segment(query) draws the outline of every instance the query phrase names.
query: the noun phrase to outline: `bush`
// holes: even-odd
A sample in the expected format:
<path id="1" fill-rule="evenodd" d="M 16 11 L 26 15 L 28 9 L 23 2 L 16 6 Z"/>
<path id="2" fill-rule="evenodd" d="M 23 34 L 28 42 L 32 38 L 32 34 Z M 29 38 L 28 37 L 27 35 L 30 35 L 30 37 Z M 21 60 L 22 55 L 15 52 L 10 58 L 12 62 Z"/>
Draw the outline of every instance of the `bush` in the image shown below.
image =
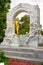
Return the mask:
<path id="1" fill-rule="evenodd" d="M 39 43 L 41 44 L 38 44 L 38 46 L 43 46 L 43 43 Z"/>
<path id="2" fill-rule="evenodd" d="M 41 28 L 41 34 L 43 37 L 43 30 Z"/>
<path id="3" fill-rule="evenodd" d="M 4 65 L 8 65 L 8 59 L 9 58 L 5 57 L 5 53 L 2 51 L 0 51 L 0 62 L 4 62 Z"/>

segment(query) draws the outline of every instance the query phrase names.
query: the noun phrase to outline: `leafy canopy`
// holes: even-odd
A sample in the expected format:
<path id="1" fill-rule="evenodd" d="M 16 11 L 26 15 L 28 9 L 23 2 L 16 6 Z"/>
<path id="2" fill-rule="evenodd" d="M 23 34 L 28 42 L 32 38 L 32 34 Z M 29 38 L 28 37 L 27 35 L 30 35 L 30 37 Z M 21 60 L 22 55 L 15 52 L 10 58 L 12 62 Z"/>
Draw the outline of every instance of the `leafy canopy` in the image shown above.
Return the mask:
<path id="1" fill-rule="evenodd" d="M 30 19 L 29 15 L 25 15 L 22 17 L 21 18 L 19 21 L 20 21 L 19 24 L 19 35 L 23 35 L 27 33 L 25 32 L 29 33 L 30 27 Z M 16 33 L 16 32 L 15 31 L 15 33 Z"/>
<path id="2" fill-rule="evenodd" d="M 0 0 L 0 44 L 2 42 L 5 35 L 6 22 L 6 14 L 8 11 L 10 7 L 11 0 Z"/>
<path id="3" fill-rule="evenodd" d="M 41 28 L 41 34 L 43 37 L 43 30 Z"/>

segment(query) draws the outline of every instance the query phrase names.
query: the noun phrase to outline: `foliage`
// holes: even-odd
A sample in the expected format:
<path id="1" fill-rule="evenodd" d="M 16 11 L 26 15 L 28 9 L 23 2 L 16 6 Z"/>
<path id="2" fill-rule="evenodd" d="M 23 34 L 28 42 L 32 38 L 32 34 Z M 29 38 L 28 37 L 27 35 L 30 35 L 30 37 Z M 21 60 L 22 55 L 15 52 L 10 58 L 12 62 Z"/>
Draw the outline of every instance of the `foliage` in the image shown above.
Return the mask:
<path id="1" fill-rule="evenodd" d="M 10 7 L 10 2 L 12 1 L 8 0 L 0 0 L 0 44 L 2 42 L 5 35 L 4 32 L 5 34 L 6 24 L 6 14 L 8 11 Z"/>
<path id="2" fill-rule="evenodd" d="M 20 19 L 21 24 L 19 24 L 19 35 L 22 34 L 22 35 L 27 33 L 25 32 L 28 32 L 29 34 L 30 26 L 30 19 L 29 15 L 24 15 L 21 19 L 21 21 Z"/>
<path id="3" fill-rule="evenodd" d="M 0 51 L 0 62 L 4 62 L 4 65 L 8 65 L 8 59 L 9 58 L 5 57 L 5 55 L 3 51 Z"/>
<path id="4" fill-rule="evenodd" d="M 37 45 L 43 47 L 43 43 L 41 43 L 39 44 Z"/>
<path id="5" fill-rule="evenodd" d="M 43 30 L 41 28 L 41 34 L 43 37 Z"/>
<path id="6" fill-rule="evenodd" d="M 40 64 L 43 65 L 43 63 Z"/>

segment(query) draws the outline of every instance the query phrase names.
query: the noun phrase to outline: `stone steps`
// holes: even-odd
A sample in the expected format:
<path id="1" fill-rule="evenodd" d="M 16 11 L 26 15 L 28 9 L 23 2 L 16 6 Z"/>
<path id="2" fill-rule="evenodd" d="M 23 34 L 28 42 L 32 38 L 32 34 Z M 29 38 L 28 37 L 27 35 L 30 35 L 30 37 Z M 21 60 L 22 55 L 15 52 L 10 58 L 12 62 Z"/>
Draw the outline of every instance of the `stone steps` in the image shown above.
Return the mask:
<path id="1" fill-rule="evenodd" d="M 41 49 L 37 48 L 31 47 L 15 47 L 5 46 L 1 46 L 0 44 L 0 50 L 1 50 L 5 52 L 5 56 L 10 57 L 8 58 L 13 58 L 18 59 L 31 61 L 39 62 L 43 62 L 43 49 L 39 48 Z"/>
<path id="2" fill-rule="evenodd" d="M 11 58 L 15 59 L 24 60 L 34 62 L 43 62 L 43 59 L 35 58 L 29 58 L 21 57 L 15 56 L 7 55 L 5 56 Z"/>
<path id="3" fill-rule="evenodd" d="M 35 57 L 33 53 L 31 52 L 29 52 L 25 53 L 27 52 L 23 52 L 13 51 L 4 51 L 6 55 L 16 56 L 20 57 L 24 57 L 29 58 L 27 57 L 31 58 Z"/>

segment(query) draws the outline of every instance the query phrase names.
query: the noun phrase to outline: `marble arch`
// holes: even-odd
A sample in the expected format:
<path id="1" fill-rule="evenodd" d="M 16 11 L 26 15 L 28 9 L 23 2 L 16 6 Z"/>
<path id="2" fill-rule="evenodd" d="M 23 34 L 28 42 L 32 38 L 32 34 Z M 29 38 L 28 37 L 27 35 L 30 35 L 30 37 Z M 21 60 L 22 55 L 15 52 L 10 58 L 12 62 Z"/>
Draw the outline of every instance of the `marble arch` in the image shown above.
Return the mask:
<path id="1" fill-rule="evenodd" d="M 35 5 L 25 4 L 27 3 L 23 4 L 25 3 L 20 3 L 20 4 L 16 6 L 9 12 L 8 11 L 7 18 L 8 27 L 12 27 L 8 25 L 11 24 L 12 25 L 13 18 L 14 20 L 16 16 L 21 12 L 27 12 L 28 14 L 29 16 L 30 14 L 30 31 L 32 31 L 32 23 L 33 25 L 36 24 L 38 28 L 40 25 L 40 11 L 38 5 L 33 6 Z"/>
<path id="2" fill-rule="evenodd" d="M 40 29 L 40 10 L 38 6 L 39 5 L 32 5 L 25 3 L 21 3 L 19 4 L 13 8 L 10 12 L 7 13 L 7 23 L 6 21 L 7 25 L 7 28 L 5 34 L 5 39 L 4 37 L 5 42 L 8 38 L 10 41 L 12 40 L 15 34 L 14 31 L 13 27 L 12 22 L 16 17 L 19 13 L 23 12 L 27 12 L 28 14 L 29 16 L 30 14 L 30 30 L 29 35 L 26 36 L 27 40 L 27 41 L 29 44 L 29 46 L 36 46 L 38 45 L 38 32 Z M 6 44 L 8 44 L 9 46 L 9 40 L 8 43 L 6 42 Z M 1 44 L 5 44 L 5 43 L 3 43 Z M 42 40 L 41 39 L 41 41 L 42 41 Z M 12 43 L 13 42 L 11 42 L 11 43 Z M 26 42 L 25 41 L 25 43 L 26 43 Z M 33 45 L 33 44 L 34 44 L 35 45 Z"/>

